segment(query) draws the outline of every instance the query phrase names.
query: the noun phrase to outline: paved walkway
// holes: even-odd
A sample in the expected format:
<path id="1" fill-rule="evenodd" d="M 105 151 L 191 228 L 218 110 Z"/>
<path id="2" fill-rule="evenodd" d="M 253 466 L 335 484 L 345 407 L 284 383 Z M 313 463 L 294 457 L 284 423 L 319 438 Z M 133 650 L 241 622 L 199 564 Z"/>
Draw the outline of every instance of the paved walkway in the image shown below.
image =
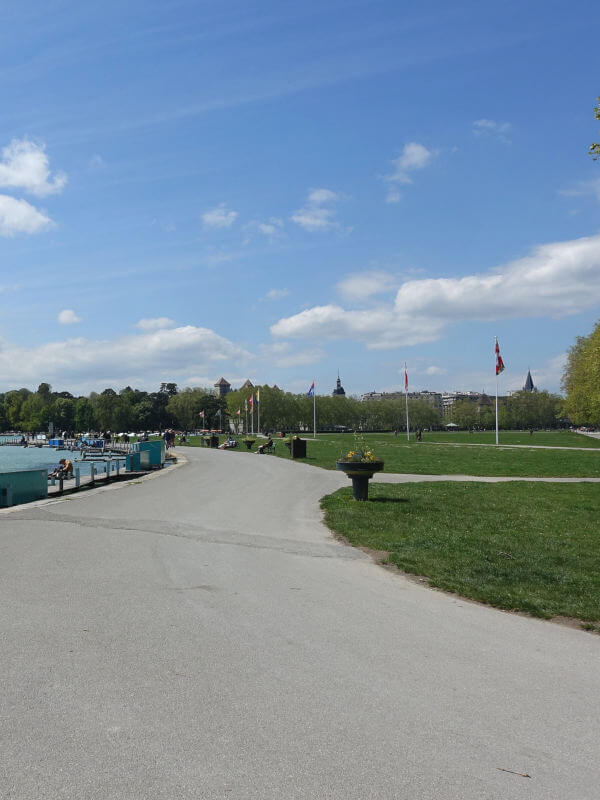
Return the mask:
<path id="1" fill-rule="evenodd" d="M 169 800 L 206 799 L 307 800 L 409 800 L 596 800 L 599 781 L 600 637 L 558 625 L 490 609 L 430 589 L 378 567 L 361 552 L 337 543 L 321 524 L 318 497 L 349 483 L 343 475 L 280 459 L 189 448 L 189 464 L 147 479 L 0 514 L 0 741 L 0 796 L 9 800 Z"/>

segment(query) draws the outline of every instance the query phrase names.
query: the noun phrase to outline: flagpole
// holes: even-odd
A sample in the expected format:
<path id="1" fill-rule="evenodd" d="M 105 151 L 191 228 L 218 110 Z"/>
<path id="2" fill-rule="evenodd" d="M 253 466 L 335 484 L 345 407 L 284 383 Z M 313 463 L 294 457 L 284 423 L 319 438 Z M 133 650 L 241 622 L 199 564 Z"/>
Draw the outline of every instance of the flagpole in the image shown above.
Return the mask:
<path id="1" fill-rule="evenodd" d="M 248 415 L 247 410 L 248 412 L 247 404 L 247 400 L 245 403 L 245 419 L 244 434 L 247 435 L 248 433 Z"/>
<path id="2" fill-rule="evenodd" d="M 259 389 L 257 392 L 257 401 L 258 405 L 257 412 L 257 431 L 260 435 L 260 398 Z"/>
<path id="3" fill-rule="evenodd" d="M 497 350 L 498 346 L 497 337 L 495 337 L 494 357 L 495 359 L 496 385 L 495 408 L 495 444 L 498 445 L 499 443 L 498 428 L 498 385 Z"/>
<path id="4" fill-rule="evenodd" d="M 408 405 L 408 388 L 407 369 L 407 365 L 405 361 L 405 393 L 406 415 L 407 439 L 407 441 L 410 441 L 409 414 Z"/>
<path id="5" fill-rule="evenodd" d="M 314 439 L 316 439 L 316 389 L 313 394 L 313 413 L 314 433 Z"/>

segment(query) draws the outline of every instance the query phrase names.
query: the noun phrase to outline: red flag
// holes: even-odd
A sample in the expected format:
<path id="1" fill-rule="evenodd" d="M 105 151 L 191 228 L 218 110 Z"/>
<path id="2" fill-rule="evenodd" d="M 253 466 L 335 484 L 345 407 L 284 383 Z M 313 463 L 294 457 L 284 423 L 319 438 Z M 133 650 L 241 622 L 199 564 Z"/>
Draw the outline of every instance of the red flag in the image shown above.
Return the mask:
<path id="1" fill-rule="evenodd" d="M 495 371 L 498 376 L 505 368 L 502 358 L 500 354 L 499 345 L 496 337 L 495 344 L 496 366 Z"/>
<path id="2" fill-rule="evenodd" d="M 205 414 L 204 410 L 203 412 L 202 410 L 200 413 L 199 411 L 199 416 L 203 418 L 204 418 Z"/>
<path id="3" fill-rule="evenodd" d="M 408 387 L 408 376 L 406 367 L 405 365 L 404 376 L 404 384 L 405 392 L 407 391 Z"/>
<path id="4" fill-rule="evenodd" d="M 251 394 L 249 400 L 249 405 L 251 410 L 253 410 L 254 400 L 254 398 L 253 394 Z"/>
<path id="5" fill-rule="evenodd" d="M 236 413 L 239 416 L 241 413 L 241 409 L 238 409 Z"/>

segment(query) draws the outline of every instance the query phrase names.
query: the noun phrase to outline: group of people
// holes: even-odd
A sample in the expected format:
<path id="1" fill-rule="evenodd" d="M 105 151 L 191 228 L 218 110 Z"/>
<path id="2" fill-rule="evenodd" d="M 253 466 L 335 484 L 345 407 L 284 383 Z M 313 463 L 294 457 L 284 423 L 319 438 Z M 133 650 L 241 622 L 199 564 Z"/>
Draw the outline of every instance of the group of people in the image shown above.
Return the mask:
<path id="1" fill-rule="evenodd" d="M 172 429 L 166 429 L 163 434 L 163 439 L 167 450 L 175 446 L 175 442 L 176 432 Z"/>

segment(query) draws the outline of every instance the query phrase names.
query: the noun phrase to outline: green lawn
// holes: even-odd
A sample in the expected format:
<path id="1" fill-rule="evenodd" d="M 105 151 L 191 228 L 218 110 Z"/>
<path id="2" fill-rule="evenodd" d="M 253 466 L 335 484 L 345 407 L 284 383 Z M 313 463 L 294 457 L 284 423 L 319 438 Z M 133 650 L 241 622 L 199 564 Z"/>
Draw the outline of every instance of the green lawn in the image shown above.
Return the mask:
<path id="1" fill-rule="evenodd" d="M 491 446 L 468 447 L 463 445 L 455 438 L 458 434 L 425 434 L 421 443 L 416 442 L 413 437 L 408 444 L 405 437 L 388 434 L 366 434 L 364 438 L 366 445 L 374 451 L 378 457 L 385 461 L 385 471 L 397 473 L 532 477 L 600 477 L 600 447 L 589 448 L 585 451 L 575 450 L 548 450 L 528 448 L 507 448 Z M 319 434 L 316 442 L 309 438 L 307 442 L 307 463 L 329 469 L 335 469 L 335 462 L 340 453 L 354 448 L 355 440 L 353 434 Z M 560 432 L 549 432 L 544 434 L 549 442 L 562 446 L 575 446 L 581 442 L 594 441 L 586 437 Z M 275 454 L 289 459 L 289 451 L 282 443 L 276 441 Z M 443 439 L 457 446 L 433 442 L 430 436 Z M 525 435 L 515 432 L 512 436 L 516 438 Z"/>
<path id="2" fill-rule="evenodd" d="M 568 616 L 590 623 L 600 622 L 600 535 L 598 531 L 599 486 L 587 484 L 530 484 L 524 483 L 484 484 L 442 482 L 433 484 L 370 484 L 370 502 L 353 501 L 350 486 L 321 499 L 327 524 L 353 544 L 389 553 L 389 562 L 410 573 L 427 577 L 431 585 L 501 608 L 526 612 L 541 617 Z"/>
<path id="3" fill-rule="evenodd" d="M 600 440 L 566 430 L 558 430 L 554 431 L 535 431 L 532 435 L 527 431 L 499 431 L 499 444 L 535 445 L 540 446 L 596 448 L 600 448 Z M 452 443 L 459 442 L 463 443 L 495 445 L 495 431 L 490 431 L 470 433 L 462 431 L 452 432 L 439 431 L 423 433 L 423 440 L 444 443 Z"/>

